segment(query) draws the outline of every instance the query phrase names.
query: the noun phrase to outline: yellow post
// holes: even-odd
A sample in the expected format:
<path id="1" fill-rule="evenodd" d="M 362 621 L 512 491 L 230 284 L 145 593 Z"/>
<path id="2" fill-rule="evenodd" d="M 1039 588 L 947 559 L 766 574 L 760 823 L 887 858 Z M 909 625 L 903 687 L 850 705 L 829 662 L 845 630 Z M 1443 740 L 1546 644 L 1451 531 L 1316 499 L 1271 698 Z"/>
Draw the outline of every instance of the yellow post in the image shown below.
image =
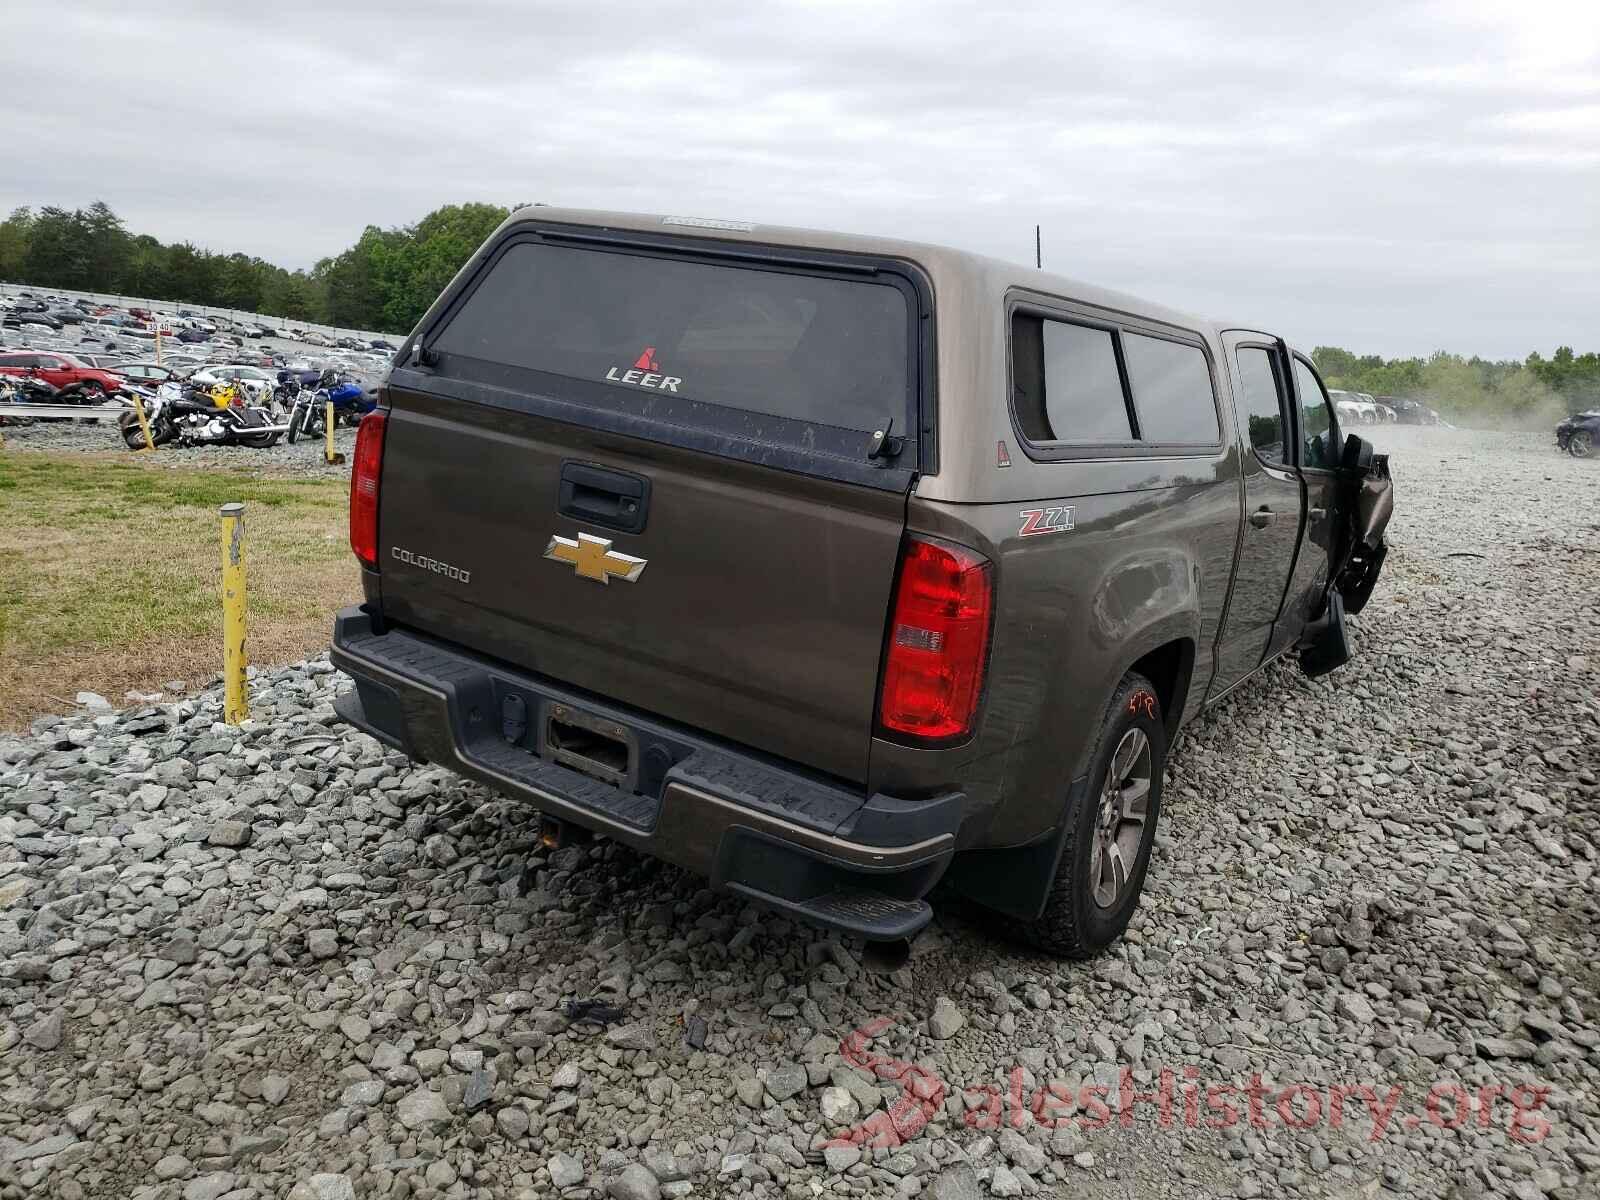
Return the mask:
<path id="1" fill-rule="evenodd" d="M 145 440 L 145 450 L 138 452 L 155 451 L 152 434 L 141 399 L 136 392 L 133 396 L 133 401 L 138 421 Z"/>
<path id="2" fill-rule="evenodd" d="M 230 724 L 237 724 L 249 718 L 247 683 L 245 538 L 242 503 L 235 502 L 220 506 L 223 583 L 225 720 Z"/>
<path id="3" fill-rule="evenodd" d="M 335 421 L 335 410 L 333 402 L 330 400 L 325 403 L 325 462 L 331 466 L 343 462 L 343 455 L 336 452 L 334 435 Z"/>
<path id="4" fill-rule="evenodd" d="M 161 365 L 163 360 L 162 347 L 162 319 L 152 312 L 152 319 L 155 329 L 154 347 L 157 365 Z"/>

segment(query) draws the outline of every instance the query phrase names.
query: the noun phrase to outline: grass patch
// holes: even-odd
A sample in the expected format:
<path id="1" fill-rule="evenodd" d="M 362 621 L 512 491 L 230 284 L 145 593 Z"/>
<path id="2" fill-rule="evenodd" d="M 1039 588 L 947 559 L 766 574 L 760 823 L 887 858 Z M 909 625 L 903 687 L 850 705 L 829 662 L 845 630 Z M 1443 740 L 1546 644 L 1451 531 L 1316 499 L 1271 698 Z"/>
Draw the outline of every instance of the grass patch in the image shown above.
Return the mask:
<path id="1" fill-rule="evenodd" d="M 157 691 L 171 678 L 197 685 L 217 674 L 221 663 L 220 546 L 219 506 L 235 500 L 246 504 L 250 660 L 261 665 L 292 661 L 327 646 L 334 609 L 359 599 L 359 577 L 346 543 L 347 484 L 342 478 L 269 476 L 247 472 L 176 469 L 113 455 L 0 454 L 0 727 L 21 728 L 42 712 L 66 710 L 78 690 L 97 691 L 118 704 L 126 690 Z"/>

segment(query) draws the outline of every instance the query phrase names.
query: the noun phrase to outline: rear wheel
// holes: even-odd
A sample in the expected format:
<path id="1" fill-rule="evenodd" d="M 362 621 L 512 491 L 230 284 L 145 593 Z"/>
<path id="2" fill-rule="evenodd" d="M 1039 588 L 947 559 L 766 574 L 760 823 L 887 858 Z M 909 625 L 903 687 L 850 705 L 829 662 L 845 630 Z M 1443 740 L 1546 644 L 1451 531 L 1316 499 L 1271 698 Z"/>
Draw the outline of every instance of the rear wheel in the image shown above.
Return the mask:
<path id="1" fill-rule="evenodd" d="M 1025 940 L 1055 955 L 1079 959 L 1097 956 L 1125 931 L 1138 904 L 1152 849 L 1159 810 L 1168 741 L 1159 699 L 1152 684 L 1140 674 L 1130 673 L 1122 679 L 1104 715 L 1090 765 L 1087 790 L 1066 818 L 1068 825 L 1056 873 L 1043 912 L 1036 920 L 1016 923 L 1016 931 Z"/>
<path id="2" fill-rule="evenodd" d="M 1571 434 L 1568 444 L 1568 453 L 1575 457 L 1589 457 L 1593 452 L 1593 434 L 1587 430 L 1576 430 Z"/>

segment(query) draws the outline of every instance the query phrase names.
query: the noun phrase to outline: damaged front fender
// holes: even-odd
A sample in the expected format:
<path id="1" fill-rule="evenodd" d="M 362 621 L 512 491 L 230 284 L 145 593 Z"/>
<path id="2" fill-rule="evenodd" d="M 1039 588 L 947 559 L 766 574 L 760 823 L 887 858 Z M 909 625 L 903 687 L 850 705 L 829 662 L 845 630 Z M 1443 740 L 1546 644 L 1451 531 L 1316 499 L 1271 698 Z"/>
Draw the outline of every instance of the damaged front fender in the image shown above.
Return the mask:
<path id="1" fill-rule="evenodd" d="M 1393 513 L 1394 499 L 1388 456 L 1376 453 L 1370 443 L 1354 434 L 1347 439 L 1341 467 L 1342 483 L 1340 504 L 1345 513 L 1345 543 L 1340 549 L 1339 568 L 1333 577 L 1333 585 L 1342 599 L 1344 611 L 1351 614 L 1360 612 L 1371 596 L 1387 554 L 1384 534 Z"/>

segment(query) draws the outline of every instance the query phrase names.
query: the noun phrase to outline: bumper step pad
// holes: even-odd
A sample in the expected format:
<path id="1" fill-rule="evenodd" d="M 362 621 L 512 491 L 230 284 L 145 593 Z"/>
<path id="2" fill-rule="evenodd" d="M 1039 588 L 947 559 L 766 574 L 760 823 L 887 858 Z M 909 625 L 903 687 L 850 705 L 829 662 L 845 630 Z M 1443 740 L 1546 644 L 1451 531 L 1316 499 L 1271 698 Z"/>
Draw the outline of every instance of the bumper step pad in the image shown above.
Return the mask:
<path id="1" fill-rule="evenodd" d="M 875 892 L 845 888 L 803 900 L 786 899 L 734 880 L 728 885 L 730 890 L 820 925 L 859 935 L 869 940 L 890 941 L 913 936 L 929 923 L 933 915 L 932 907 L 922 899 L 901 899 Z"/>

